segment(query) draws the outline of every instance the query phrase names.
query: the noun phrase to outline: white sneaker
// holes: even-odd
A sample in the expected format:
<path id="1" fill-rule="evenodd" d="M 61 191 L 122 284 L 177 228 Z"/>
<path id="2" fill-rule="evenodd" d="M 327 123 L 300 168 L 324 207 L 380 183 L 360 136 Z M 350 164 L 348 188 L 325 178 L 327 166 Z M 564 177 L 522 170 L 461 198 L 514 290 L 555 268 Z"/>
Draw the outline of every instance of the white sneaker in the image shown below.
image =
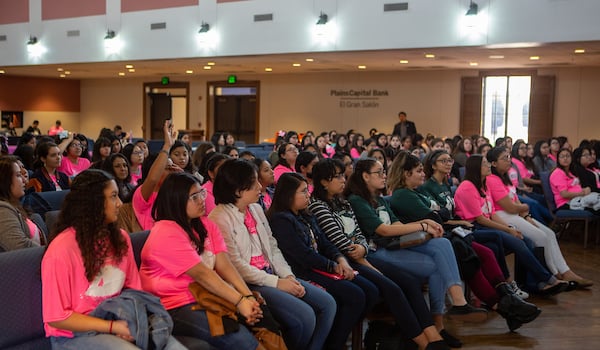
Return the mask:
<path id="1" fill-rule="evenodd" d="M 510 284 L 515 294 L 524 300 L 528 298 L 529 298 L 529 294 L 526 292 L 520 289 L 517 284 L 516 281 L 513 280 Z"/>

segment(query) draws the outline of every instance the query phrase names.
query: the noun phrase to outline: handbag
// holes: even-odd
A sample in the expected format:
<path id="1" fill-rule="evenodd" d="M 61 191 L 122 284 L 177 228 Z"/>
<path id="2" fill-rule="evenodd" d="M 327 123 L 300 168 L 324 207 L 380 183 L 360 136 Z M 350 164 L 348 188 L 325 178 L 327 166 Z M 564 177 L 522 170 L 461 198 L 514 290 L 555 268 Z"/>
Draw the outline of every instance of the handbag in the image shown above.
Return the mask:
<path id="1" fill-rule="evenodd" d="M 404 249 L 416 246 L 423 244 L 433 238 L 431 234 L 424 231 L 417 231 L 409 234 L 391 237 L 379 237 L 374 240 L 375 243 L 378 247 L 383 248 L 390 250 Z"/>
<path id="2" fill-rule="evenodd" d="M 253 334 L 259 343 L 257 350 L 288 350 L 282 336 L 279 323 L 275 320 L 267 306 L 266 302 L 260 293 L 256 291 L 251 291 L 260 306 L 264 317 L 257 323 L 253 325 L 247 324 L 244 316 L 238 313 L 234 304 L 208 291 L 196 282 L 189 284 L 189 289 L 198 303 L 192 307 L 192 310 L 205 310 L 210 328 L 211 336 L 218 336 L 239 330 L 239 326 L 238 322 L 244 324 Z M 231 325 L 232 319 L 237 327 Z"/>

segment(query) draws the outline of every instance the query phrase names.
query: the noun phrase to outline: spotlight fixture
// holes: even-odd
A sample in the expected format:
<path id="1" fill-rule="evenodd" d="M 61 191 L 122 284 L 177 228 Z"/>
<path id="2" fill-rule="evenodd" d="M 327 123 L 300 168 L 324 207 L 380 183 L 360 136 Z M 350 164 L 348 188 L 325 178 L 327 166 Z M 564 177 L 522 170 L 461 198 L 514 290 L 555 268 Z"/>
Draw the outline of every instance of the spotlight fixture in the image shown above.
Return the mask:
<path id="1" fill-rule="evenodd" d="M 198 32 L 199 34 L 203 33 L 207 33 L 210 29 L 210 25 L 208 23 L 202 22 L 200 29 Z"/>
<path id="2" fill-rule="evenodd" d="M 27 41 L 27 45 L 34 45 L 38 43 L 38 41 L 37 37 L 33 36 L 30 36 L 29 40 Z"/>
<path id="3" fill-rule="evenodd" d="M 109 40 L 114 38 L 116 35 L 115 31 L 109 29 L 106 34 L 104 38 L 105 40 Z"/>
<path id="4" fill-rule="evenodd" d="M 319 16 L 319 18 L 317 22 L 315 23 L 318 25 L 323 25 L 327 23 L 328 21 L 328 15 L 322 12 L 321 12 Z"/>
<path id="5" fill-rule="evenodd" d="M 474 2 L 471 0 L 470 3 L 468 11 L 466 12 L 466 16 L 476 16 L 478 13 L 478 5 Z"/>

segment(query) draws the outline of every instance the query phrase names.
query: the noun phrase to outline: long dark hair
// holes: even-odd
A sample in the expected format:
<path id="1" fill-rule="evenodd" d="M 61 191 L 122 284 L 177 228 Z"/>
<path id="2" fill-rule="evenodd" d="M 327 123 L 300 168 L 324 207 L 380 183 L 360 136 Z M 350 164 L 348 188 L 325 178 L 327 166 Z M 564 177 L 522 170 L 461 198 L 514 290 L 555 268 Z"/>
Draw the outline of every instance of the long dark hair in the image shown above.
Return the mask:
<path id="1" fill-rule="evenodd" d="M 558 169 L 562 170 L 569 178 L 574 178 L 575 170 L 573 155 L 573 153 L 567 148 L 560 148 L 556 156 L 557 158 L 557 165 L 555 170 Z M 561 153 L 563 153 L 564 152 L 568 152 L 571 157 L 571 162 L 569 166 L 567 167 L 563 167 L 558 160 Z"/>
<path id="2" fill-rule="evenodd" d="M 350 177 L 344 192 L 346 199 L 350 194 L 354 194 L 366 200 L 375 207 L 377 204 L 376 200 L 369 190 L 363 178 L 363 173 L 370 173 L 371 169 L 376 165 L 377 161 L 373 158 L 364 158 L 366 159 L 361 159 L 356 163 L 354 172 Z"/>
<path id="3" fill-rule="evenodd" d="M 498 160 L 501 153 L 508 152 L 507 148 L 503 146 L 499 147 L 495 147 L 487 152 L 486 158 L 490 163 L 499 161 Z M 497 171 L 496 167 L 492 165 L 491 170 L 493 174 L 498 176 L 502 181 L 504 185 L 513 186 L 513 184 L 509 177 L 508 172 L 501 174 Z"/>
<path id="4" fill-rule="evenodd" d="M 526 155 L 525 157 L 520 157 L 519 153 L 519 149 L 521 145 L 525 145 L 526 148 L 528 146 L 527 145 L 523 140 L 519 139 L 513 144 L 511 152 L 511 157 L 514 159 L 520 160 L 525 165 L 527 169 L 532 170 L 534 169 L 534 164 L 532 160 L 533 159 Z"/>
<path id="5" fill-rule="evenodd" d="M 193 174 L 195 171 L 194 166 L 192 160 L 192 152 L 190 148 L 189 149 L 189 145 L 180 140 L 175 140 L 169 150 L 169 158 L 171 155 L 175 150 L 175 149 L 183 147 L 188 153 L 188 161 L 186 166 L 183 170 L 188 173 Z"/>
<path id="6" fill-rule="evenodd" d="M 444 154 L 449 154 L 446 150 L 440 149 L 439 150 L 435 150 L 429 153 L 425 158 L 423 164 L 424 168 L 424 172 L 426 176 L 428 179 L 432 177 L 434 173 L 433 164 L 435 164 L 440 156 Z M 443 181 L 444 183 L 448 183 L 448 181 L 447 177 L 444 177 Z"/>
<path id="7" fill-rule="evenodd" d="M 214 181 L 213 192 L 216 204 L 235 204 L 240 197 L 239 192 L 251 189 L 254 185 L 257 178 L 257 170 L 255 165 L 248 161 L 241 159 L 228 159 L 220 166 L 218 175 Z"/>
<path id="8" fill-rule="evenodd" d="M 465 164 L 465 172 L 464 181 L 470 181 L 477 189 L 481 197 L 485 197 L 486 184 L 485 179 L 481 175 L 481 170 L 483 158 L 482 154 L 472 154 L 467 160 Z"/>
<path id="9" fill-rule="evenodd" d="M 313 184 L 314 188 L 313 189 L 312 197 L 316 199 L 321 200 L 331 205 L 332 205 L 332 201 L 330 201 L 328 197 L 328 193 L 325 187 L 321 182 L 323 180 L 327 181 L 331 181 L 337 173 L 344 173 L 345 169 L 343 162 L 337 159 L 331 159 L 327 158 L 321 160 L 313 166 L 312 174 Z"/>
<path id="10" fill-rule="evenodd" d="M 87 280 L 92 281 L 104 264 L 105 260 L 110 256 L 119 263 L 127 253 L 128 245 L 120 230 L 117 222 L 106 224 L 104 208 L 106 200 L 104 192 L 110 182 L 114 180 L 113 176 L 103 170 L 95 169 L 88 169 L 76 176 L 71 184 L 70 191 L 66 196 L 63 203 L 57 225 L 57 232 L 61 232 L 70 227 L 75 229 L 77 242 L 82 255 L 86 273 Z M 109 246 L 102 246 L 108 240 Z"/>
<path id="11" fill-rule="evenodd" d="M 302 182 L 308 184 L 306 179 L 300 174 L 291 172 L 282 174 L 278 181 L 272 201 L 271 205 L 267 212 L 267 217 L 271 218 L 273 214 L 291 210 L 293 202 L 295 199 L 296 192 Z"/>
<path id="12" fill-rule="evenodd" d="M 168 220 L 176 222 L 187 234 L 199 255 L 204 251 L 204 242 L 207 236 L 207 231 L 199 217 L 189 220 L 187 216 L 187 206 L 190 188 L 195 184 L 200 185 L 200 181 L 192 175 L 184 172 L 172 173 L 167 176 L 161 186 L 152 209 L 152 216 L 155 221 Z M 193 232 L 195 231 L 198 236 Z"/>
<path id="13" fill-rule="evenodd" d="M 291 145 L 295 147 L 297 147 L 292 144 L 287 142 L 283 142 L 278 148 L 277 150 L 278 160 L 277 165 L 282 165 L 286 167 L 291 168 L 291 166 L 283 157 L 283 156 L 286 152 L 287 145 Z"/>

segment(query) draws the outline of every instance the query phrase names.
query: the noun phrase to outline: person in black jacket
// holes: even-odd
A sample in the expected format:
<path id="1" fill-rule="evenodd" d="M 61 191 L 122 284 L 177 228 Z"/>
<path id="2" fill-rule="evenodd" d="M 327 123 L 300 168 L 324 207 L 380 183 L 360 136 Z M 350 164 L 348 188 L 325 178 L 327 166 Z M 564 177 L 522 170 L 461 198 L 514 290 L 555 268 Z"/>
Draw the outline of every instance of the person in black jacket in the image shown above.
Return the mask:
<path id="1" fill-rule="evenodd" d="M 400 135 L 401 138 L 405 136 L 409 136 L 414 139 L 414 136 L 417 132 L 416 127 L 414 122 L 407 120 L 407 116 L 406 112 L 402 111 L 398 113 L 399 121 L 394 127 L 392 135 Z"/>

